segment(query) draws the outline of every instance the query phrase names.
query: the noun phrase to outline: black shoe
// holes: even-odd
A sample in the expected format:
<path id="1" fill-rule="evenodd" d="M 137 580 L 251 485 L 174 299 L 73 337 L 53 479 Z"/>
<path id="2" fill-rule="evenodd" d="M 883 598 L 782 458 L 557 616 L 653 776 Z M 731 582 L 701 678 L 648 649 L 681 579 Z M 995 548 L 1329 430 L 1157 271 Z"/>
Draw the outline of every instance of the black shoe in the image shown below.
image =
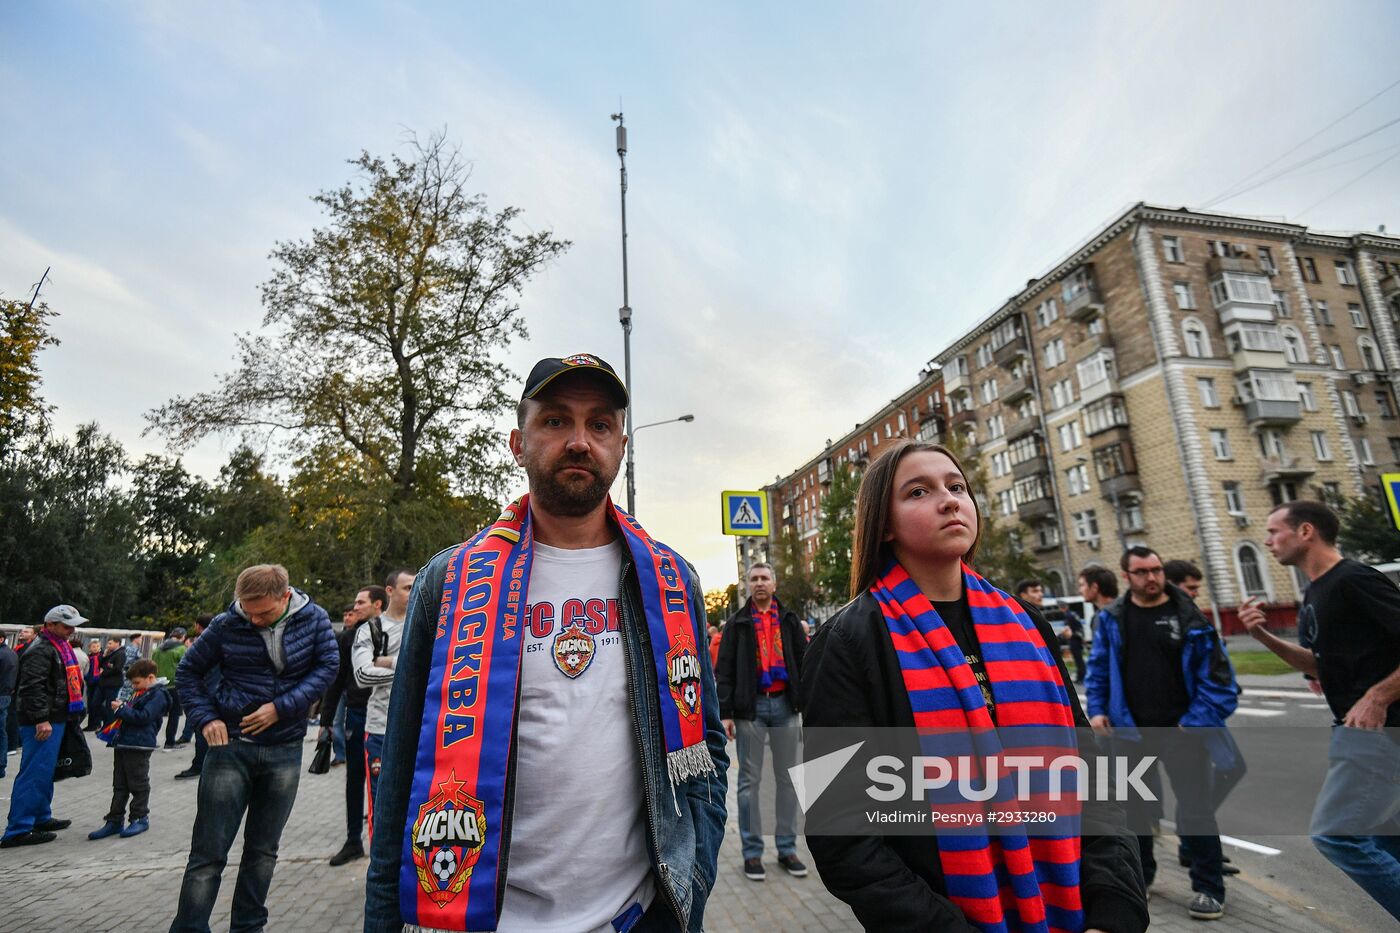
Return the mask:
<path id="1" fill-rule="evenodd" d="M 201 771 L 192 767 L 173 775 L 176 780 L 182 780 L 196 778 L 200 777 Z"/>
<path id="2" fill-rule="evenodd" d="M 10 848 L 43 844 L 57 840 L 57 834 L 50 832 L 44 832 L 32 831 L 0 840 L 0 848 Z"/>
<path id="3" fill-rule="evenodd" d="M 163 747 L 166 750 L 173 750 L 176 748 L 176 744 L 173 742 L 166 742 Z"/>
<path id="4" fill-rule="evenodd" d="M 191 740 L 186 738 L 181 738 L 174 743 L 175 747 L 182 747 L 191 744 Z"/>
<path id="5" fill-rule="evenodd" d="M 1222 875 L 1227 876 L 1232 876 L 1240 874 L 1240 869 L 1232 864 L 1228 857 L 1222 857 Z M 1184 856 L 1179 856 L 1179 864 L 1189 869 L 1192 863 L 1190 859 Z"/>
<path id="6" fill-rule="evenodd" d="M 745 877 L 752 881 L 756 881 L 761 882 L 766 880 L 766 873 L 764 867 L 760 858 L 745 859 L 743 868 Z"/>
<path id="7" fill-rule="evenodd" d="M 807 866 L 798 859 L 796 855 L 788 855 L 784 856 L 779 856 L 778 862 L 789 874 L 795 877 L 806 877 L 808 874 Z"/>
<path id="8" fill-rule="evenodd" d="M 60 831 L 72 826 L 72 820 L 66 820 L 51 819 L 36 823 L 33 828 L 35 832 L 50 833 Z"/>
<path id="9" fill-rule="evenodd" d="M 1224 915 L 1223 903 L 1204 893 L 1196 893 L 1188 907 L 1188 914 L 1192 919 L 1201 920 L 1211 920 L 1218 919 Z"/>
<path id="10" fill-rule="evenodd" d="M 329 859 L 330 866 L 339 866 L 347 863 L 351 861 L 365 856 L 365 852 L 362 846 L 359 842 L 355 842 L 347 841 L 337 853 Z"/>

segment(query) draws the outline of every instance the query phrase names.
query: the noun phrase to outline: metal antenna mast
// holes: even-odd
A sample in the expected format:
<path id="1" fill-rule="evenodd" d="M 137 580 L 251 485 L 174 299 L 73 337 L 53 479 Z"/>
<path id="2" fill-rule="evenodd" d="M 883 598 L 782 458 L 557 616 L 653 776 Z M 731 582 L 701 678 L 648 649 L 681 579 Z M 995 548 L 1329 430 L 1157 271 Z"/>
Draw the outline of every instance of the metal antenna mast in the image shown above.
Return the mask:
<path id="1" fill-rule="evenodd" d="M 611 115 L 611 119 L 616 122 L 616 148 L 620 163 L 622 267 L 623 303 L 618 313 L 624 337 L 624 381 L 629 397 L 629 404 L 626 417 L 626 429 L 628 434 L 626 476 L 627 511 L 630 515 L 635 513 L 635 470 L 633 432 L 633 420 L 632 387 L 630 353 L 630 338 L 632 327 L 632 310 L 629 303 L 626 212 L 627 174 L 625 158 L 627 150 L 627 134 L 623 113 L 620 111 Z"/>

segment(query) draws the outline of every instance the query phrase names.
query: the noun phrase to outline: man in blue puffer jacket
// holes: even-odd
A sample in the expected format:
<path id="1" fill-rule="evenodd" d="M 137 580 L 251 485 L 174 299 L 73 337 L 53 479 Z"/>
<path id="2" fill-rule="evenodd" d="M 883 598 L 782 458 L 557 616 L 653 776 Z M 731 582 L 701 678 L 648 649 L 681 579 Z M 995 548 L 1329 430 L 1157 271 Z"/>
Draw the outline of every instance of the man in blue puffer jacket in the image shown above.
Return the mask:
<path id="1" fill-rule="evenodd" d="M 1214 768 L 1224 773 L 1240 766 L 1237 749 L 1223 726 L 1238 704 L 1238 690 L 1232 666 L 1215 629 L 1185 592 L 1166 582 L 1164 567 L 1158 553 L 1144 546 L 1132 546 L 1123 555 L 1121 565 L 1130 591 L 1098 612 L 1085 686 L 1086 712 L 1095 731 L 1135 745 L 1116 752 L 1157 757 L 1165 767 L 1177 801 L 1177 830 L 1190 865 L 1190 876 L 1194 897 L 1187 910 L 1192 919 L 1211 920 L 1223 916 L 1225 895 L 1221 845 L 1215 818 Z M 1147 809 L 1141 801 L 1128 802 L 1129 827 L 1137 833 L 1146 883 L 1153 883 L 1156 867 Z M 1146 779 L 1160 789 L 1155 762 Z"/>
<path id="2" fill-rule="evenodd" d="M 177 688 L 188 717 L 210 745 L 201 775 L 191 848 L 171 931 L 206 931 L 232 842 L 247 811 L 243 851 L 232 907 L 233 931 L 263 930 L 268 916 L 265 905 L 282 832 L 293 805 L 298 785 L 308 711 L 337 675 L 339 653 L 326 612 L 301 591 L 290 588 L 287 570 L 279 565 L 256 565 L 241 572 L 235 586 L 235 601 L 184 654 L 177 669 Z M 211 691 L 204 677 L 216 665 L 223 677 Z"/>

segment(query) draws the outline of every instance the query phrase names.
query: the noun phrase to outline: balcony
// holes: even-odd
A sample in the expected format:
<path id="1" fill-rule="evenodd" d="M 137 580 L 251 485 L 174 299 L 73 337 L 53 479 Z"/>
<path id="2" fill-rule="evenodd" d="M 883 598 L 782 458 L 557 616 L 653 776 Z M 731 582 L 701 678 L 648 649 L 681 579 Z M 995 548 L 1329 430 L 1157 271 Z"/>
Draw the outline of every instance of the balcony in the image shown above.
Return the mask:
<path id="1" fill-rule="evenodd" d="M 1086 405 L 1110 395 L 1118 393 L 1119 389 L 1116 377 L 1115 356 L 1113 349 L 1101 348 L 1087 356 L 1077 364 L 1076 369 L 1080 387 L 1080 396 L 1082 403 Z"/>
<path id="2" fill-rule="evenodd" d="M 1214 278 L 1227 272 L 1237 273 L 1249 275 L 1264 275 L 1268 274 L 1255 258 L 1245 256 L 1227 257 L 1212 256 L 1208 259 L 1206 269 L 1209 277 Z"/>
<path id="3" fill-rule="evenodd" d="M 1050 468 L 1048 460 L 1044 453 L 1012 465 L 1012 476 L 1017 480 L 1038 474 L 1048 474 Z"/>
<path id="4" fill-rule="evenodd" d="M 1103 304 L 1099 294 L 1092 264 L 1081 267 L 1065 279 L 1061 288 L 1063 305 L 1065 314 L 1070 320 L 1087 321 L 1103 312 Z"/>
<path id="5" fill-rule="evenodd" d="M 1283 480 L 1295 480 L 1305 478 L 1315 474 L 1315 467 L 1298 456 L 1285 455 L 1261 458 L 1261 481 L 1266 484 Z"/>
<path id="6" fill-rule="evenodd" d="M 829 458 L 819 461 L 817 468 L 817 477 L 819 484 L 828 485 L 832 482 L 832 461 Z"/>
<path id="7" fill-rule="evenodd" d="M 1213 257 L 1208 265 L 1211 296 L 1222 326 L 1247 322 L 1273 323 L 1275 317 L 1275 302 L 1271 281 L 1254 260 L 1242 258 L 1228 259 Z"/>
<path id="8" fill-rule="evenodd" d="M 1139 476 L 1135 473 L 1124 473 L 1100 480 L 1100 488 L 1105 499 L 1111 501 L 1115 498 L 1132 493 L 1141 493 L 1142 488 Z"/>
<path id="9" fill-rule="evenodd" d="M 977 417 L 976 409 L 972 408 L 967 408 L 952 415 L 949 422 L 951 429 L 955 429 L 967 424 L 971 424 L 975 425 Z"/>
<path id="10" fill-rule="evenodd" d="M 1012 379 L 1001 391 L 1001 401 L 1009 405 L 1013 406 L 1034 393 L 1034 388 L 1030 376 L 1026 374 L 1018 378 Z"/>
<path id="11" fill-rule="evenodd" d="M 1033 415 L 1028 417 L 1015 420 L 1009 423 L 1005 438 L 1010 442 L 1040 430 L 1040 419 L 1038 415 Z"/>
<path id="12" fill-rule="evenodd" d="M 994 351 L 994 360 L 997 365 L 1008 370 L 1019 360 L 1025 357 L 1029 351 L 1027 337 L 1023 334 L 1018 334 L 1012 339 Z"/>
<path id="13" fill-rule="evenodd" d="M 1053 519 L 1056 514 L 1054 499 L 1047 497 L 1033 500 L 1026 502 L 1018 503 L 1017 508 L 1018 518 L 1024 522 L 1049 519 Z"/>
<path id="14" fill-rule="evenodd" d="M 1037 553 L 1043 553 L 1061 550 L 1061 542 L 1058 536 L 1044 540 L 1037 534 L 1032 536 L 1030 544 L 1032 550 Z"/>
<path id="15" fill-rule="evenodd" d="M 1241 347 L 1230 354 L 1234 370 L 1238 372 L 1255 369 L 1285 369 L 1289 366 L 1286 355 L 1282 349 L 1278 350 L 1252 349 Z"/>
<path id="16" fill-rule="evenodd" d="M 1267 400 L 1256 399 L 1243 402 L 1245 417 L 1251 427 L 1266 425 L 1291 425 L 1301 420 L 1301 406 L 1299 401 Z"/>
<path id="17" fill-rule="evenodd" d="M 1393 274 L 1382 279 L 1380 285 L 1383 296 L 1388 299 L 1400 294 L 1400 274 Z"/>
<path id="18" fill-rule="evenodd" d="M 969 376 L 963 372 L 957 372 L 953 364 L 943 368 L 943 384 L 945 397 L 950 397 L 957 392 L 970 391 L 971 386 Z"/>
<path id="19" fill-rule="evenodd" d="M 1224 336 L 1229 347 L 1234 368 L 1237 372 L 1256 369 L 1269 369 L 1286 370 L 1289 366 L 1280 330 L 1274 324 L 1250 323 L 1235 323 L 1225 328 Z"/>
<path id="20" fill-rule="evenodd" d="M 1086 358 L 1102 350 L 1112 352 L 1115 345 L 1112 335 L 1104 333 L 1096 335 L 1088 335 L 1071 346 L 1071 358 L 1076 364 Z"/>

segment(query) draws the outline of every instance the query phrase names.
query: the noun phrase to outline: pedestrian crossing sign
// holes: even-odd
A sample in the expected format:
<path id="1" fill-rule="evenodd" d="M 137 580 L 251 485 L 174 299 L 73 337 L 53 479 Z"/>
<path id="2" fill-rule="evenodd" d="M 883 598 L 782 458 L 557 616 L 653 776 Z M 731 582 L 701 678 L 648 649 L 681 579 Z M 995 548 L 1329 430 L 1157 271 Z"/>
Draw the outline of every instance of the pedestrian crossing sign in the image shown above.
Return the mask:
<path id="1" fill-rule="evenodd" d="M 769 519 L 766 495 L 761 491 L 724 491 L 721 496 L 722 500 L 722 526 L 724 534 L 740 536 L 766 536 L 769 532 Z"/>
<path id="2" fill-rule="evenodd" d="M 1389 506 L 1393 522 L 1398 530 L 1400 530 L 1400 473 L 1388 473 L 1381 476 L 1381 481 Z"/>

